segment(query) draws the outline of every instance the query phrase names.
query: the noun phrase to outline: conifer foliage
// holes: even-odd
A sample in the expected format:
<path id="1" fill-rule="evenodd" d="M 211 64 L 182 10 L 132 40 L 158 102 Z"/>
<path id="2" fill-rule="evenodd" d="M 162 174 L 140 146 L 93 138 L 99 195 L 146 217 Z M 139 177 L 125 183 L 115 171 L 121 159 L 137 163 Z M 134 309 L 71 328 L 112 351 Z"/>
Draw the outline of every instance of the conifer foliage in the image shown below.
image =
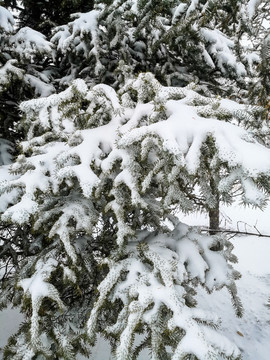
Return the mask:
<path id="1" fill-rule="evenodd" d="M 84 76 L 91 75 L 92 81 L 97 78 L 115 87 L 120 86 L 126 73 L 138 74 L 150 70 L 163 84 L 181 86 L 187 85 L 191 81 L 202 80 L 210 85 L 212 90 L 218 93 L 222 91 L 222 78 L 227 78 L 244 83 L 243 79 L 248 71 L 247 62 L 252 69 L 253 57 L 243 53 L 242 48 L 239 44 L 242 37 L 251 27 L 251 17 L 245 0 L 220 2 L 215 0 L 199 1 L 156 0 L 152 1 L 138 0 L 139 1 L 121 0 L 117 1 L 96 1 L 95 10 L 85 14 L 75 14 L 77 19 L 55 29 L 55 34 L 51 40 L 57 45 L 57 53 L 62 65 L 68 66 L 70 77 Z M 99 20 L 99 28 L 95 27 L 97 15 Z"/>
<path id="2" fill-rule="evenodd" d="M 15 21 L 11 13 L 6 9 L 0 6 L 0 47 L 1 51 L 0 60 L 0 93 L 1 97 L 0 102 L 1 106 L 0 111 L 0 136 L 13 142 L 19 137 L 18 127 L 15 131 L 15 125 L 19 119 L 18 109 L 20 101 L 39 96 L 47 96 L 54 92 L 54 86 L 50 82 L 50 70 L 47 65 L 51 56 L 52 50 L 51 43 L 46 40 L 44 35 L 28 27 L 24 27 L 19 29 L 15 29 Z"/>
<path id="3" fill-rule="evenodd" d="M 236 191 L 245 204 L 264 207 L 270 192 L 270 150 L 257 141 L 256 128 L 251 126 L 261 117 L 263 109 L 215 96 L 222 81 L 235 89 L 242 84 L 235 79 L 249 75 L 249 64 L 237 48 L 240 43 L 232 39 L 232 23 L 242 35 L 246 23 L 253 18 L 258 2 L 226 1 L 221 5 L 214 1 L 96 1 L 92 11 L 74 14 L 69 23 L 55 27 L 50 43 L 39 33 L 29 28 L 21 28 L 13 35 L 13 18 L 6 9 L 0 7 L 1 24 L 12 54 L 17 53 L 20 78 L 40 91 L 20 99 L 20 116 L 16 125 L 24 135 L 19 144 L 20 154 L 12 160 L 8 135 L 0 143 L 0 197 L 1 224 L 0 261 L 8 271 L 1 273 L 1 309 L 11 304 L 20 307 L 26 319 L 4 349 L 4 359 L 76 359 L 79 353 L 91 359 L 91 349 L 99 334 L 110 341 L 112 358 L 118 360 L 137 359 L 143 349 L 149 349 L 151 359 L 241 359 L 241 351 L 218 331 L 219 319 L 213 314 L 197 307 L 196 296 L 199 285 L 211 293 L 224 287 L 228 288 L 237 317 L 243 312 L 235 282 L 241 275 L 232 267 L 236 260 L 231 242 L 223 235 L 203 234 L 198 227 L 190 227 L 181 222 L 180 212 L 217 211 L 220 202 L 232 203 Z M 35 68 L 43 55 L 48 57 L 55 70 L 42 70 L 34 81 L 24 68 L 26 58 L 31 68 Z M 231 11 L 233 3 L 238 11 L 233 18 Z M 229 16 L 225 27 L 224 14 Z M 17 42 L 20 32 L 25 34 Z M 7 77 L 7 88 L 12 81 Z"/>

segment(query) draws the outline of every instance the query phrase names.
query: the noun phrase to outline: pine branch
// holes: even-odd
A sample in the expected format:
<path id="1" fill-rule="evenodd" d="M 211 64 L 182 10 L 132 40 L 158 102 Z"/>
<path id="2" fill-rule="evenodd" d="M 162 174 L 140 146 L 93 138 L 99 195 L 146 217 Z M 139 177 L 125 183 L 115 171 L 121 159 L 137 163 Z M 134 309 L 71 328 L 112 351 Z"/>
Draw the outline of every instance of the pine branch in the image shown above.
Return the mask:
<path id="1" fill-rule="evenodd" d="M 230 233 L 235 234 L 248 235 L 262 237 L 266 237 L 270 238 L 270 235 L 268 234 L 264 234 L 260 233 L 256 227 L 255 228 L 257 231 L 257 233 L 250 232 L 246 231 L 233 230 L 227 229 L 221 229 L 223 228 L 218 229 L 202 228 L 201 227 L 201 231 L 211 232 L 220 233 Z"/>

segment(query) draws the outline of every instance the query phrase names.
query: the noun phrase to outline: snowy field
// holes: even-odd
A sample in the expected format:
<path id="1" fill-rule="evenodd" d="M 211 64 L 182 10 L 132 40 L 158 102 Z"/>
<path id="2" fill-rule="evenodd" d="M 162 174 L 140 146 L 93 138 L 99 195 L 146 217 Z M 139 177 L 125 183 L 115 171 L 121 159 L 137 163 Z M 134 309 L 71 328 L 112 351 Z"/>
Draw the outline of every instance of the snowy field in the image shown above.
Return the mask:
<path id="1" fill-rule="evenodd" d="M 243 354 L 243 360 L 269 360 L 270 356 L 270 308 L 266 306 L 267 302 L 270 297 L 270 238 L 262 237 L 241 235 L 233 238 L 232 242 L 235 248 L 234 252 L 238 257 L 239 263 L 234 267 L 242 273 L 242 278 L 237 282 L 239 294 L 243 304 L 244 310 L 244 316 L 240 319 L 235 316 L 231 303 L 230 296 L 225 289 L 209 295 L 202 289 L 199 290 L 198 297 L 198 306 L 204 309 L 212 311 L 220 317 L 221 321 L 220 331 L 236 344 L 241 350 Z M 270 204 L 264 212 L 248 208 L 235 207 L 222 209 L 223 221 L 227 228 L 236 229 L 256 233 L 257 229 L 262 233 L 270 235 Z M 0 313 L 0 347 L 2 348 L 6 343 L 9 335 L 14 333 L 23 319 L 21 314 L 16 310 L 9 309 Z M 99 339 L 90 359 L 95 360 L 110 360 L 109 346 L 103 341 Z M 181 219 L 189 224 L 206 225 L 208 220 L 203 216 L 199 214 L 186 217 Z M 150 356 L 145 352 L 140 355 L 140 360 L 149 360 Z M 78 356 L 78 360 L 85 359 Z M 2 357 L 0 350 L 0 360 Z"/>

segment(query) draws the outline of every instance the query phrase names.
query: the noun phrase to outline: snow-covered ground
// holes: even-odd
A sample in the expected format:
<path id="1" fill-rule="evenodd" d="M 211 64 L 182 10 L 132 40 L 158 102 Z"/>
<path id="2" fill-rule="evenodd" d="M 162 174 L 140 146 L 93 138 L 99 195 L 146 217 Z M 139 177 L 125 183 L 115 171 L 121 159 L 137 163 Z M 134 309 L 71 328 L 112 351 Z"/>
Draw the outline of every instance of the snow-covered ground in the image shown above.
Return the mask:
<path id="1" fill-rule="evenodd" d="M 247 269 L 242 273 L 242 277 L 238 282 L 238 291 L 244 307 L 244 314 L 242 318 L 236 318 L 231 303 L 230 297 L 228 293 L 225 289 L 209 295 L 202 289 L 198 296 L 198 305 L 202 308 L 215 312 L 222 320 L 220 331 L 236 344 L 243 353 L 243 360 L 269 360 L 270 356 L 270 308 L 265 307 L 270 294 L 270 265 L 268 274 L 258 275 L 252 273 Z M 270 250 L 270 244 L 268 244 L 268 250 Z"/>
<path id="2" fill-rule="evenodd" d="M 209 295 L 202 289 L 199 290 L 197 298 L 199 307 L 215 312 L 222 320 L 220 331 L 237 344 L 243 354 L 243 360 L 269 360 L 270 356 L 270 309 L 266 305 L 270 296 L 270 238 L 265 237 L 249 236 L 244 235 L 234 237 L 231 242 L 235 245 L 234 253 L 238 256 L 239 262 L 235 266 L 242 274 L 242 278 L 237 282 L 239 295 L 242 301 L 244 309 L 244 314 L 242 318 L 236 318 L 231 302 L 229 293 L 224 289 Z M 270 204 L 263 212 L 257 209 L 245 208 L 238 206 L 222 209 L 223 221 L 227 228 L 237 229 L 256 233 L 257 229 L 262 233 L 270 235 Z M 9 309 L 0 313 L 0 348 L 6 344 L 9 335 L 15 332 L 23 318 L 21 314 L 16 310 Z M 110 360 L 109 347 L 103 340 L 99 340 L 92 353 L 91 360 Z M 198 225 L 206 225 L 206 217 L 200 214 L 195 214 L 181 219 L 189 224 Z M 150 360 L 146 350 L 140 357 L 140 360 Z M 78 357 L 78 360 L 84 359 L 82 357 Z M 2 357 L 0 350 L 0 360 Z"/>

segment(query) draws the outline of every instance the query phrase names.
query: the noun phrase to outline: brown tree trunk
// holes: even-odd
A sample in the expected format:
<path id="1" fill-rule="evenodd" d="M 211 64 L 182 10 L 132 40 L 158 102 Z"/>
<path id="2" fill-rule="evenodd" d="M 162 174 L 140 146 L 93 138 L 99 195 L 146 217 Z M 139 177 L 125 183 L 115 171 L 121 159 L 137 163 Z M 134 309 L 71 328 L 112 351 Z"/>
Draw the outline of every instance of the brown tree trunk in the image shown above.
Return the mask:
<path id="1" fill-rule="evenodd" d="M 210 186 L 212 194 L 214 198 L 215 203 L 213 208 L 209 208 L 209 224 L 210 232 L 209 230 L 210 235 L 213 235 L 217 233 L 214 231 L 219 229 L 220 216 L 219 205 L 220 201 L 220 197 L 218 189 L 217 180 L 212 177 L 210 179 Z"/>
<path id="2" fill-rule="evenodd" d="M 217 201 L 217 203 L 215 207 L 211 209 L 209 209 L 209 226 L 210 232 L 209 230 L 210 235 L 213 235 L 217 233 L 214 231 L 219 229 L 219 224 L 220 220 L 219 215 L 219 201 Z"/>

